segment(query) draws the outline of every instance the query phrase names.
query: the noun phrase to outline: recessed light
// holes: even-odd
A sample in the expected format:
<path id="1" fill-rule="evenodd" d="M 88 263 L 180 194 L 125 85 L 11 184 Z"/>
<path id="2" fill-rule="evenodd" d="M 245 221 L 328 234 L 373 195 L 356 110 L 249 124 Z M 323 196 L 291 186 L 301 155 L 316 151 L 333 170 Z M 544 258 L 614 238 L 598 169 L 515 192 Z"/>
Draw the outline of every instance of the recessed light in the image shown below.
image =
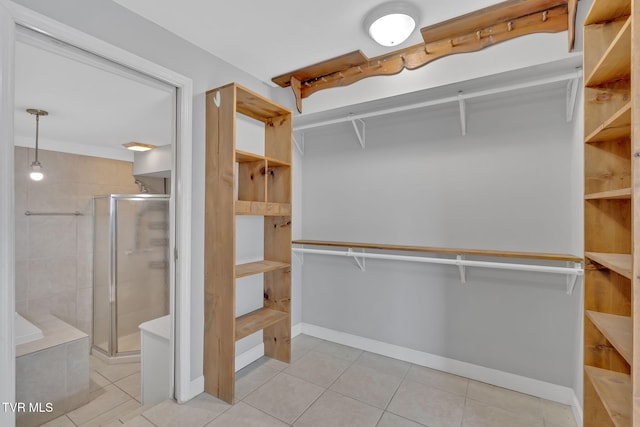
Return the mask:
<path id="1" fill-rule="evenodd" d="M 407 40 L 416 27 L 419 13 L 418 9 L 412 4 L 400 1 L 392 1 L 394 2 L 383 3 L 376 7 L 367 14 L 364 21 L 364 26 L 365 30 L 374 41 L 383 46 L 395 46 L 400 44 Z"/>
<path id="2" fill-rule="evenodd" d="M 146 144 L 138 142 L 129 142 L 122 145 L 126 148 L 133 151 L 147 151 L 156 148 L 156 146 L 150 144 Z"/>

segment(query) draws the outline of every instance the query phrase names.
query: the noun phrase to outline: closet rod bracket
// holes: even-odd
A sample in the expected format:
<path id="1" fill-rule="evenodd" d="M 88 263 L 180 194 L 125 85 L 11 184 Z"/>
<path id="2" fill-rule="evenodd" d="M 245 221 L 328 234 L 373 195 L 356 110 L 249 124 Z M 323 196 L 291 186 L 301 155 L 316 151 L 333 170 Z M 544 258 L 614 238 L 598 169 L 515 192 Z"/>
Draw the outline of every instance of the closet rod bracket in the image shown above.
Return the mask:
<path id="1" fill-rule="evenodd" d="M 466 283 L 466 269 L 464 263 L 463 265 L 464 256 L 462 255 L 457 255 L 456 262 L 457 267 L 458 265 L 460 275 L 461 283 Z"/>
<path id="2" fill-rule="evenodd" d="M 366 269 L 365 258 L 361 256 L 357 256 L 360 254 L 356 252 L 354 252 L 352 248 L 348 248 L 347 255 L 353 257 L 353 258 L 358 266 L 361 270 L 361 271 L 366 272 Z M 362 254 L 364 254 L 366 250 L 362 249 Z"/>
<path id="3" fill-rule="evenodd" d="M 363 150 L 365 149 L 366 141 L 366 137 L 365 133 L 366 129 L 366 125 L 364 121 L 361 119 L 352 119 L 351 122 L 359 142 Z"/>
<path id="4" fill-rule="evenodd" d="M 458 95 L 458 100 L 460 113 L 461 131 L 463 136 L 467 136 L 467 121 L 466 104 L 466 100 L 461 90 Z"/>
<path id="5" fill-rule="evenodd" d="M 301 245 L 301 247 L 302 251 L 292 251 L 293 255 L 299 260 L 300 264 L 300 265 L 304 265 L 304 245 Z"/>
<path id="6" fill-rule="evenodd" d="M 304 156 L 305 144 L 304 136 L 304 132 L 298 132 L 298 136 L 296 138 L 296 132 L 292 133 L 292 137 L 294 144 L 301 156 Z"/>
<path id="7" fill-rule="evenodd" d="M 567 88 L 566 111 L 566 121 L 569 123 L 573 121 L 574 113 L 577 100 L 578 91 L 579 85 L 579 77 L 576 77 L 568 81 Z"/>
<path id="8" fill-rule="evenodd" d="M 576 269 L 576 273 L 567 274 L 566 281 L 567 288 L 566 291 L 567 295 L 572 295 L 573 292 L 577 283 L 578 277 L 580 275 L 579 271 L 583 271 L 582 269 L 582 265 L 579 263 L 567 262 L 567 267 Z"/>

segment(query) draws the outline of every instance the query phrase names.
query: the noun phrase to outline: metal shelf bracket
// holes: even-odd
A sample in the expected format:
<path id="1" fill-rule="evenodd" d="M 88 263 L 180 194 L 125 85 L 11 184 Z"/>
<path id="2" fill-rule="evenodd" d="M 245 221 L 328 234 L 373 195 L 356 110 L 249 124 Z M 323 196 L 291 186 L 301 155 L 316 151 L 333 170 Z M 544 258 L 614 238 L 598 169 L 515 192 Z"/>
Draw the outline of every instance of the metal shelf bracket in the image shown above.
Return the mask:
<path id="1" fill-rule="evenodd" d="M 467 136 L 467 125 L 466 102 L 462 92 L 459 92 L 458 99 L 459 107 L 460 111 L 461 131 L 463 136 Z"/>
<path id="2" fill-rule="evenodd" d="M 348 248 L 348 252 L 347 252 L 349 256 L 353 257 L 358 266 L 361 270 L 361 271 L 365 272 L 366 270 L 365 258 L 361 256 L 357 256 L 360 254 L 356 252 L 354 252 L 352 248 Z M 361 253 L 364 254 L 365 250 L 363 249 Z"/>
<path id="3" fill-rule="evenodd" d="M 572 295 L 573 292 L 577 283 L 578 277 L 580 274 L 579 272 L 582 268 L 582 264 L 578 263 L 567 262 L 567 267 L 576 269 L 576 273 L 567 274 L 566 281 L 567 285 L 567 289 L 566 291 L 567 295 Z"/>
<path id="4" fill-rule="evenodd" d="M 461 283 L 466 283 L 466 269 L 463 263 L 464 257 L 463 255 L 457 255 L 456 264 L 458 266 L 461 280 Z"/>
<path id="5" fill-rule="evenodd" d="M 566 113 L 566 121 L 570 123 L 573 119 L 577 97 L 579 85 L 579 78 L 577 77 L 570 80 L 567 85 Z"/>
<path id="6" fill-rule="evenodd" d="M 294 132 L 292 136 L 293 140 L 294 143 L 298 151 L 301 155 L 302 156 L 304 156 L 305 144 L 304 136 L 304 132 L 297 132 L 298 136 L 296 138 L 296 132 Z"/>
<path id="7" fill-rule="evenodd" d="M 355 120 L 351 120 L 353 127 L 359 142 L 363 150 L 365 149 L 366 137 L 365 133 L 366 129 L 366 125 L 364 121 L 361 119 L 353 119 Z"/>

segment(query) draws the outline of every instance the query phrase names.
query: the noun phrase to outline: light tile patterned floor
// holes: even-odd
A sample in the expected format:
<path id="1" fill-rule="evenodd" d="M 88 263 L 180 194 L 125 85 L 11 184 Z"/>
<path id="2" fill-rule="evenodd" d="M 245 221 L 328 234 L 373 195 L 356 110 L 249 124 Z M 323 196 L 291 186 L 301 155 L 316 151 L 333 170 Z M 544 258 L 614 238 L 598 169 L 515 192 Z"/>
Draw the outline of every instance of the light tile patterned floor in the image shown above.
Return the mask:
<path id="1" fill-rule="evenodd" d="M 231 406 L 204 393 L 182 406 L 170 400 L 150 408 L 140 408 L 139 365 L 105 365 L 92 358 L 92 403 L 46 425 L 60 427 L 92 426 L 127 427 L 284 427 L 539 427 L 577 427 L 570 407 L 508 390 L 302 335 L 292 339 L 292 365 L 262 358 L 236 374 L 236 402 Z"/>

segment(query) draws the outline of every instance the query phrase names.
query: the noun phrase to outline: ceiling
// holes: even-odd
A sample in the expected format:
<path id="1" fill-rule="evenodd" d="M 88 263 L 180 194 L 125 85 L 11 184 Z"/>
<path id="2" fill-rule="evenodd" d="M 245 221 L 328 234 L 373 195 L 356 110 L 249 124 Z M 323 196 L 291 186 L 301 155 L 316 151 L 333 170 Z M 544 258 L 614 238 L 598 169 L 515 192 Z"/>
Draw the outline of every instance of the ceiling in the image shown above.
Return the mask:
<path id="1" fill-rule="evenodd" d="M 366 14 L 384 0 L 324 0 L 320 2 L 302 2 L 298 0 L 280 0 L 273 2 L 250 0 L 216 1 L 194 0 L 113 0 L 125 7 L 267 83 L 275 76 L 355 50 L 361 49 L 370 58 L 398 48 L 383 48 L 371 40 L 363 29 L 362 23 Z M 459 0 L 453 1 L 431 0 L 411 0 L 422 12 L 416 29 L 501 2 L 494 0 Z M 408 46 L 422 42 L 420 31 L 415 31 L 411 38 L 400 47 Z"/>
<path id="2" fill-rule="evenodd" d="M 121 144 L 134 141 L 160 146 L 173 143 L 174 89 L 115 66 L 90 55 L 35 35 L 21 34 L 16 44 L 15 95 L 15 145 L 33 147 L 35 143 L 35 117 L 26 112 L 27 108 L 44 109 L 50 114 L 40 119 L 40 147 L 44 149 L 127 160 L 133 160 L 133 152 L 123 148 Z"/>

